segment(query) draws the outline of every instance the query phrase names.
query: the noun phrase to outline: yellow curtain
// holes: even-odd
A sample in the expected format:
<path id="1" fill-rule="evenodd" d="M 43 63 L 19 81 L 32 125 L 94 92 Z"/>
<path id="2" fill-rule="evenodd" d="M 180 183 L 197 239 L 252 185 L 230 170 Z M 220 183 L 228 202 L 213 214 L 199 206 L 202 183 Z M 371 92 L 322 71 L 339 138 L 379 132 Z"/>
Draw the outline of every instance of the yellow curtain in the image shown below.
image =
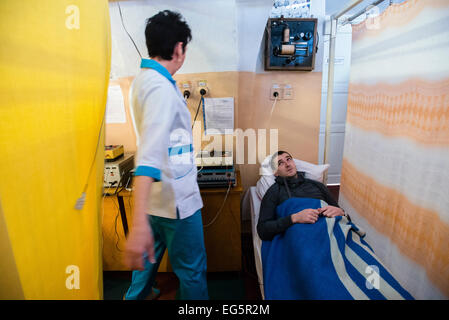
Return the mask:
<path id="1" fill-rule="evenodd" d="M 449 61 L 449 3 L 445 0 L 410 0 L 397 4 L 393 4 L 377 18 L 371 18 L 353 27 L 352 55 L 344 155 L 341 182 L 340 203 L 354 219 L 368 231 L 367 240 L 402 284 L 418 299 L 449 298 Z"/>
<path id="2" fill-rule="evenodd" d="M 0 115 L 0 234 L 2 258 L 0 262 L 0 299 L 102 299 L 101 208 L 104 144 L 104 125 L 102 121 L 105 109 L 110 66 L 110 32 L 108 2 L 104 0 L 53 0 L 27 1 L 5 0 L 0 2 L 0 92 L 1 96 Z M 74 208 L 87 182 L 86 201 L 81 211 Z"/>

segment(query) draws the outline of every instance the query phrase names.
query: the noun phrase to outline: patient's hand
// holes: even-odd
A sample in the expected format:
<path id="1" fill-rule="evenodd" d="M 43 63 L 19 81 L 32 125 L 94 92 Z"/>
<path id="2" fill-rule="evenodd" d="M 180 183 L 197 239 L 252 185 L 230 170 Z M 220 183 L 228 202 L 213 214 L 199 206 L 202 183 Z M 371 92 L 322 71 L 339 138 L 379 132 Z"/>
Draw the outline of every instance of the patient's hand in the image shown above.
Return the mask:
<path id="1" fill-rule="evenodd" d="M 319 213 L 318 209 L 305 209 L 297 213 L 291 215 L 291 219 L 293 223 L 307 223 L 311 224 L 315 223 L 318 219 Z"/>
<path id="2" fill-rule="evenodd" d="M 316 209 L 325 217 L 332 218 L 337 216 L 341 216 L 345 215 L 344 211 L 340 208 L 333 206 L 327 206 L 325 207 Z"/>

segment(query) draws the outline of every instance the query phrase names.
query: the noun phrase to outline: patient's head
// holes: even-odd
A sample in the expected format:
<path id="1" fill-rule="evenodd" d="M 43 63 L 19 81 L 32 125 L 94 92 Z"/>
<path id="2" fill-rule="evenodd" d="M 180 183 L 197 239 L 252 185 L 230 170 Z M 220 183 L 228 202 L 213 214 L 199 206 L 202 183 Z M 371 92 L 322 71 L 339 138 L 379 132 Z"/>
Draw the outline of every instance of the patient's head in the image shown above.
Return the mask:
<path id="1" fill-rule="evenodd" d="M 296 165 L 292 157 L 288 152 L 284 151 L 278 151 L 272 156 L 271 161 L 271 166 L 274 172 L 275 177 L 276 176 L 287 177 L 291 177 L 296 175 L 297 173 Z"/>

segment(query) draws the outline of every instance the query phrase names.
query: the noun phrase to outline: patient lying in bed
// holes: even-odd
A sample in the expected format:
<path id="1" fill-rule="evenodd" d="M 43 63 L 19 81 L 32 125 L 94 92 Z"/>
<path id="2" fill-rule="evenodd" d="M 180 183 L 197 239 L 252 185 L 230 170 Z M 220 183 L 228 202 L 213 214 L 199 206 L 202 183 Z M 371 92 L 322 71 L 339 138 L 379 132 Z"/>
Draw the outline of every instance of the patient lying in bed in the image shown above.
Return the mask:
<path id="1" fill-rule="evenodd" d="M 267 191 L 262 201 L 257 228 L 259 236 L 262 240 L 272 240 L 275 235 L 283 233 L 288 228 L 295 223 L 315 223 L 319 216 L 333 217 L 345 215 L 343 211 L 332 197 L 327 188 L 321 183 L 317 181 L 305 178 L 303 172 L 297 172 L 295 163 L 291 155 L 285 151 L 279 151 L 273 157 L 271 161 L 272 168 L 275 171 L 276 181 Z M 300 198 L 309 198 L 320 199 L 326 202 L 328 205 L 322 208 L 313 209 L 309 208 L 282 218 L 278 218 L 276 212 L 277 207 L 286 200 L 293 197 Z"/>
<path id="2" fill-rule="evenodd" d="M 338 205 L 327 189 L 322 183 L 305 178 L 303 172 L 297 172 L 295 163 L 288 152 L 278 151 L 270 161 L 276 177 L 276 183 L 269 188 L 263 198 L 257 227 L 257 231 L 262 241 L 262 258 L 265 299 L 413 299 L 411 295 L 399 284 L 375 255 L 370 246 L 363 240 L 364 234 L 350 219 Z"/>

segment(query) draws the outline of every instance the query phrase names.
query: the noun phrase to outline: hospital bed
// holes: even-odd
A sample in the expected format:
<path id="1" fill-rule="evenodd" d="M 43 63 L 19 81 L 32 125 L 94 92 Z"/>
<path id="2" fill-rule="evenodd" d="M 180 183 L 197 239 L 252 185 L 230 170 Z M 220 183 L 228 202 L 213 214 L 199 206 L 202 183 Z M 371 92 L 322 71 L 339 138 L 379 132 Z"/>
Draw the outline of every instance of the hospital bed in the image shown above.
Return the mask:
<path id="1" fill-rule="evenodd" d="M 304 233 L 296 227 L 288 232 L 285 237 L 275 239 L 271 242 L 269 247 L 265 247 L 264 254 L 269 250 L 268 260 L 262 265 L 262 241 L 257 234 L 257 225 L 263 196 L 270 185 L 274 181 L 274 177 L 263 174 L 255 186 L 251 186 L 245 193 L 242 199 L 241 208 L 242 219 L 251 222 L 252 241 L 255 265 L 260 292 L 263 299 L 273 299 L 274 294 L 281 297 L 304 296 L 308 299 L 327 299 L 335 297 L 341 299 L 414 299 L 397 281 L 377 258 L 369 245 L 363 240 L 364 232 L 346 219 L 341 218 L 320 220 L 310 232 Z M 326 267 L 326 269 L 319 268 L 326 274 L 328 280 L 336 277 L 334 284 L 344 280 L 346 289 L 341 289 L 339 285 L 332 285 L 332 293 L 327 294 L 328 289 L 321 290 L 321 279 L 319 275 L 309 277 L 306 271 L 295 272 L 290 269 L 289 273 L 272 273 L 273 270 L 284 270 L 285 262 L 291 257 L 296 261 L 303 261 L 308 252 L 323 252 L 323 256 L 333 256 L 332 260 L 322 259 L 313 260 L 315 264 Z M 380 281 L 383 285 L 377 290 L 371 290 L 366 284 L 365 279 L 357 275 L 363 275 L 363 268 L 369 263 L 380 270 Z M 324 242 L 315 242 L 306 238 L 323 232 L 322 226 L 327 229 L 329 243 L 328 247 L 330 251 L 319 246 Z M 284 252 L 277 249 L 272 249 L 275 242 L 285 248 L 291 247 L 293 251 L 286 251 L 283 257 L 288 259 L 272 259 L 272 253 Z M 324 167 L 315 166 L 318 172 L 305 172 L 309 177 L 319 181 L 328 166 Z M 269 277 L 264 284 L 263 266 L 267 267 Z M 292 295 L 284 295 L 284 288 L 293 288 Z M 337 233 L 347 227 L 351 225 L 351 233 Z M 357 250 L 357 255 L 348 254 L 352 249 Z M 279 282 L 278 274 L 283 274 L 283 282 Z M 306 197 L 292 201 L 309 201 Z M 335 258 L 344 252 L 340 259 L 347 260 L 335 260 Z M 301 270 L 307 270 L 309 266 L 302 265 Z M 266 298 L 264 287 L 269 288 Z M 291 282 L 290 275 L 295 278 L 296 282 Z M 297 164 L 298 171 L 303 171 L 301 167 Z M 342 252 L 340 247 L 342 243 L 345 247 Z M 298 238 L 302 241 L 291 241 Z"/>
<path id="2" fill-rule="evenodd" d="M 257 226 L 262 198 L 266 191 L 273 182 L 274 184 L 274 177 L 269 162 L 272 157 L 268 157 L 262 162 L 260 170 L 261 177 L 257 183 L 257 186 L 252 186 L 247 190 L 242 199 L 241 209 L 242 211 L 242 216 L 244 220 L 251 220 L 252 243 L 253 247 L 256 271 L 262 298 L 264 298 L 263 273 L 261 253 L 262 240 L 259 237 L 257 233 Z M 298 159 L 294 159 L 297 169 L 306 173 L 306 177 L 312 179 L 322 182 L 325 174 L 329 167 L 329 164 L 321 165 L 317 165 L 304 161 Z"/>
<path id="3" fill-rule="evenodd" d="M 256 229 L 259 216 L 261 201 L 259 197 L 256 192 L 256 188 L 257 187 L 253 186 L 248 189 L 243 198 L 242 205 L 242 211 L 243 217 L 249 217 L 251 221 L 252 242 L 254 254 L 255 264 L 259 286 L 262 297 L 264 299 L 263 278 L 261 252 L 262 241 L 259 237 Z"/>

